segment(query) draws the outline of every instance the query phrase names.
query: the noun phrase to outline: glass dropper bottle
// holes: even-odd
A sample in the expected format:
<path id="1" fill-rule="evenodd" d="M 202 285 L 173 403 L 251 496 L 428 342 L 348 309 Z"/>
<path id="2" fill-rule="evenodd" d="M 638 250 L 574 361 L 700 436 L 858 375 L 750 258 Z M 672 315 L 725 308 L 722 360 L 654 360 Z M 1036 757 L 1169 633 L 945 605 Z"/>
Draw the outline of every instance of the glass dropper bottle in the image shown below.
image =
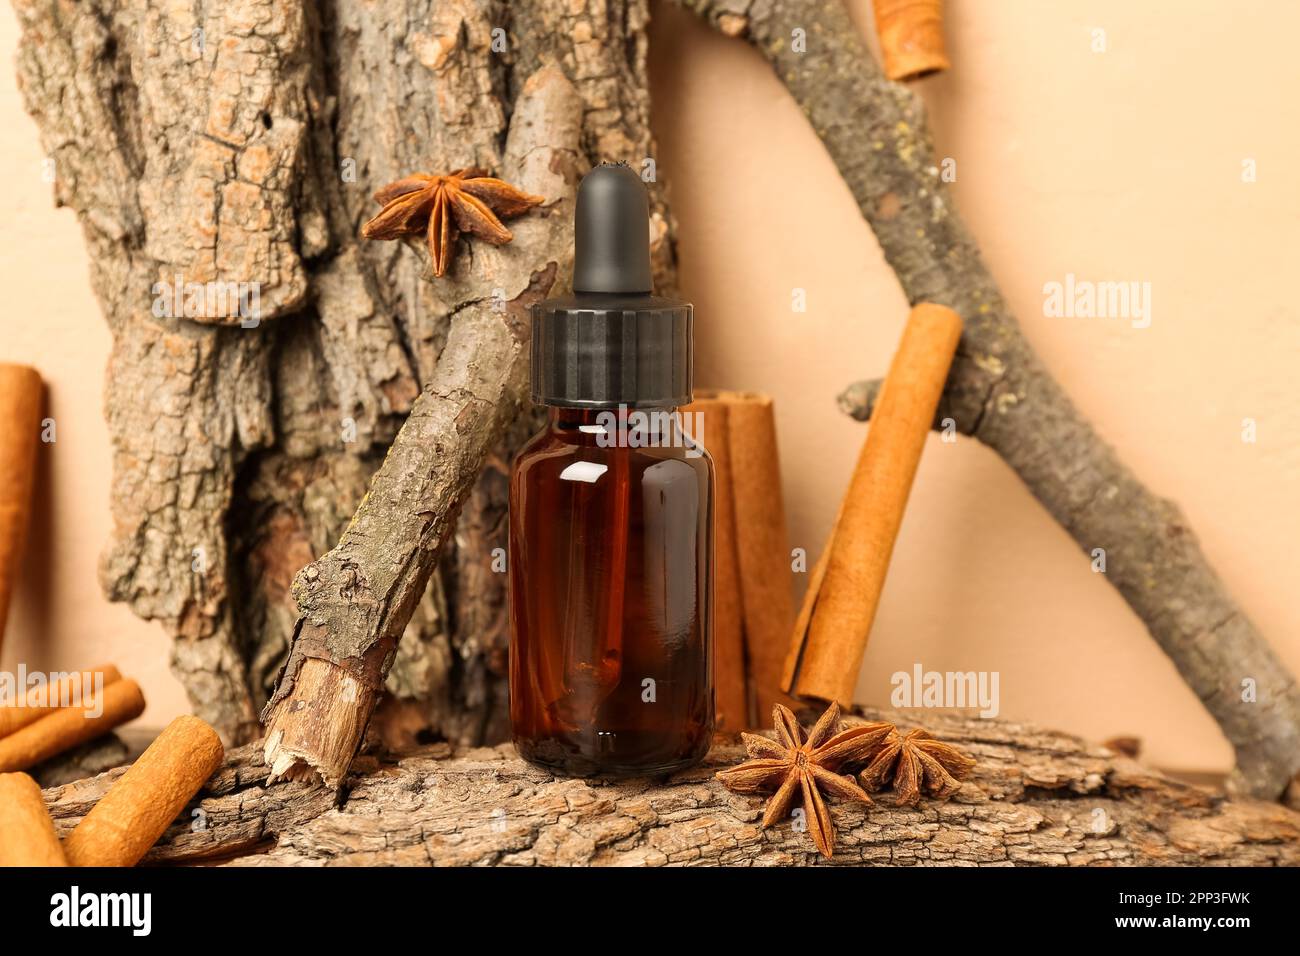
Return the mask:
<path id="1" fill-rule="evenodd" d="M 714 725 L 712 673 L 713 465 L 702 444 L 685 430 L 679 409 L 691 400 L 693 306 L 652 295 L 647 195 L 639 177 L 625 164 L 604 164 L 590 171 L 579 186 L 575 218 L 574 294 L 538 304 L 533 311 L 532 398 L 549 407 L 546 427 L 519 452 L 512 469 L 510 496 L 511 714 L 515 744 L 525 759 L 573 775 L 664 773 L 692 765 L 707 753 Z"/>

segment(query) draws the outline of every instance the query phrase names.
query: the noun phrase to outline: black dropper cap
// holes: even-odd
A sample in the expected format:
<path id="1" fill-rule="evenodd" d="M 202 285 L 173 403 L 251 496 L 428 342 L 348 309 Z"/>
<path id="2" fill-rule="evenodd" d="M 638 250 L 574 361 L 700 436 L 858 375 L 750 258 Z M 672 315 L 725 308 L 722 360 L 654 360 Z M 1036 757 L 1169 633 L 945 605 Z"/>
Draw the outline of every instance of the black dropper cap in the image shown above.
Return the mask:
<path id="1" fill-rule="evenodd" d="M 692 305 L 652 295 L 647 194 L 641 179 L 626 163 L 597 165 L 579 184 L 575 214 L 574 295 L 545 301 L 533 307 L 532 366 L 532 399 L 538 403 L 577 407 L 666 407 L 687 404 L 692 398 Z"/>

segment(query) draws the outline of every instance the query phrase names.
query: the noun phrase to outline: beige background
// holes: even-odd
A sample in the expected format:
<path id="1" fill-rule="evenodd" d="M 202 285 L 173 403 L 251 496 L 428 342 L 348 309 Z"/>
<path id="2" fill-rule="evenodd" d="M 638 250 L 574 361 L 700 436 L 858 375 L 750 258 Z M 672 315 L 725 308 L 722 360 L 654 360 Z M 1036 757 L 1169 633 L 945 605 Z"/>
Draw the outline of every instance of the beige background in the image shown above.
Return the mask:
<path id="1" fill-rule="evenodd" d="M 1293 670 L 1300 670 L 1296 492 L 1300 471 L 1300 411 L 1294 370 L 1300 335 L 1288 289 L 1300 254 L 1300 195 L 1293 161 L 1300 152 L 1300 61 L 1292 51 L 1300 7 L 1290 3 L 950 1 L 947 31 L 953 71 L 918 85 L 931 111 L 938 153 L 957 160 L 959 205 L 1029 337 L 1078 403 L 1148 483 L 1180 503 L 1233 592 Z M 768 391 L 776 397 L 791 543 L 818 553 L 865 433 L 834 408 L 843 384 L 884 371 L 902 326 L 906 305 L 872 235 L 803 118 L 757 55 L 659 2 L 651 51 L 660 172 L 679 218 L 682 287 L 697 306 L 700 383 Z M 1180 769 L 1223 770 L 1231 758 L 1226 742 L 1118 596 L 992 453 L 968 440 L 946 445 L 932 438 L 912 499 L 859 687 L 862 698 L 884 702 L 891 673 L 920 661 L 927 669 L 1000 671 L 1002 712 L 1099 737 L 1137 733 L 1156 762 Z M 33 545 L 0 666 L 50 669 L 112 659 L 144 683 L 155 724 L 186 706 L 166 667 L 167 644 L 160 630 L 103 601 L 95 577 L 96 556 L 108 533 L 108 449 L 100 392 L 110 336 L 88 287 L 84 247 L 72 213 L 52 209 L 34 124 L 22 111 L 11 65 L 17 30 L 9 5 L 0 3 L 0 177 L 4 182 L 0 266 L 8 306 L 0 317 L 0 358 L 35 363 L 48 379 L 59 441 L 43 450 L 43 482 Z M 1072 272 L 1081 279 L 1152 282 L 1153 323 L 1145 330 L 1120 320 L 1043 318 L 1042 285 Z M 857 25 L 870 35 L 870 3 L 852 0 Z M 807 313 L 791 313 L 791 289 L 807 290 Z M 1091 52 L 1092 29 L 1106 30 L 1107 53 Z M 1241 441 L 1244 418 L 1258 421 L 1258 442 Z M 1258 182 L 1242 183 L 1242 160 L 1256 160 Z"/>

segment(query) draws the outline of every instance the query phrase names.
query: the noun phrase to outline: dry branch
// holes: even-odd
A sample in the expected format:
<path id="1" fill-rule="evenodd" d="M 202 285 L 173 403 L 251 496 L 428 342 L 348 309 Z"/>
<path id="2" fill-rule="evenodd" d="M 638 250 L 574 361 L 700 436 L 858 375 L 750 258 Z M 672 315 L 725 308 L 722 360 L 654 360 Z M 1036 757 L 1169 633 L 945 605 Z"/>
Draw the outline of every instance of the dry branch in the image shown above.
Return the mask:
<path id="1" fill-rule="evenodd" d="M 763 800 L 729 794 L 712 776 L 743 753 L 734 743 L 718 743 L 703 766 L 665 780 L 591 781 L 559 778 L 521 761 L 510 746 L 456 751 L 444 744 L 399 758 L 359 757 L 343 794 L 301 781 L 267 785 L 268 772 L 255 745 L 232 752 L 198 804 L 205 827 L 195 830 L 192 811 L 184 812 L 143 862 L 181 864 L 219 861 L 237 865 L 812 865 L 822 862 L 806 834 L 786 823 L 763 831 L 758 825 Z M 1066 735 L 1017 723 L 926 711 L 926 726 L 972 753 L 980 763 L 952 801 L 896 809 L 886 793 L 873 806 L 831 805 L 838 826 L 836 864 L 959 865 L 1300 865 L 1300 815 L 1273 802 L 1228 799 L 1216 792 L 1170 779 L 1129 759 Z M 124 771 L 118 770 L 44 792 L 57 828 L 65 835 Z M 873 712 L 869 716 L 909 723 L 902 713 Z"/>
<path id="2" fill-rule="evenodd" d="M 948 305 L 962 316 L 965 330 L 938 415 L 997 451 L 1085 552 L 1105 548 L 1107 575 L 1221 727 L 1236 753 L 1231 789 L 1268 799 L 1281 796 L 1300 767 L 1300 694 L 1294 680 L 1212 570 L 1177 506 L 1147 490 L 1082 416 L 1033 351 L 993 280 L 941 179 L 920 99 L 915 92 L 885 78 L 838 0 L 678 0 L 732 37 L 742 32 L 771 65 L 804 112 L 847 183 L 911 303 L 930 301 Z M 855 418 L 868 418 L 876 384 L 852 386 L 840 402 Z M 807 53 L 794 52 L 790 40 L 795 27 L 807 32 Z M 1249 684 L 1256 696 L 1242 699 Z"/>

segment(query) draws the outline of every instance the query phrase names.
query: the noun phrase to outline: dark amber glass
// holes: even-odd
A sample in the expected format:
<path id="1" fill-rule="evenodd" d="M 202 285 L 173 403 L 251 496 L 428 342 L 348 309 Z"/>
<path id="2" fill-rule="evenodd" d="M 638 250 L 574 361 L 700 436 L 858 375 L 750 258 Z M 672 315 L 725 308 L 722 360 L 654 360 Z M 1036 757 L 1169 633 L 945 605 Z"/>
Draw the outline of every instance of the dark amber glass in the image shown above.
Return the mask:
<path id="1" fill-rule="evenodd" d="M 511 713 L 515 745 L 526 760 L 572 775 L 663 773 L 697 763 L 709 749 L 714 722 L 712 667 L 713 464 L 704 449 L 686 435 L 675 410 L 603 411 L 551 408 L 547 426 L 521 450 L 513 466 L 510 491 L 511 661 Z"/>

